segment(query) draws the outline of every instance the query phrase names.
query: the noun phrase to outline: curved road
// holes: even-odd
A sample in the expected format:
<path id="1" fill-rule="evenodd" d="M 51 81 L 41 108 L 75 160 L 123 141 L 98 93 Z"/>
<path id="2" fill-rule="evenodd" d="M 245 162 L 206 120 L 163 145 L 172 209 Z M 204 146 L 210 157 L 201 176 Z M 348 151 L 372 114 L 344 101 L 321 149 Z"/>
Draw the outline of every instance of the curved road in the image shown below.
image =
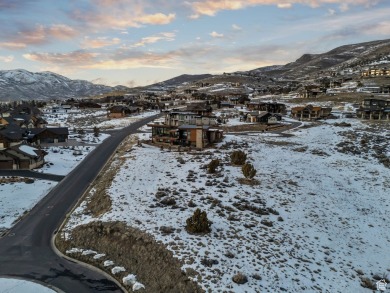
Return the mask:
<path id="1" fill-rule="evenodd" d="M 20 221 L 4 236 L 0 240 L 0 276 L 16 277 L 35 280 L 49 285 L 66 292 L 122 292 L 118 285 L 100 273 L 58 256 L 54 251 L 51 245 L 51 238 L 63 221 L 66 215 L 96 177 L 106 162 L 126 136 L 136 132 L 138 128 L 151 121 L 160 115 L 156 115 L 137 122 L 121 130 L 114 133 L 93 151 L 43 199 Z"/>

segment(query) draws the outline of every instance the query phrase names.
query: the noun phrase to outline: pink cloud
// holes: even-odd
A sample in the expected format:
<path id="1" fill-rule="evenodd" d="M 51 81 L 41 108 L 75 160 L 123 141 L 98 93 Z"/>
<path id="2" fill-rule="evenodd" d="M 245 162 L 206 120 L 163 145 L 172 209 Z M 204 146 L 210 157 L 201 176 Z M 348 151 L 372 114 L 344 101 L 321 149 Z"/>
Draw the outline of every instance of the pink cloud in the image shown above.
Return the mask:
<path id="1" fill-rule="evenodd" d="M 7 63 L 12 62 L 14 60 L 14 56 L 10 55 L 8 56 L 0 56 L 0 61 Z"/>
<path id="2" fill-rule="evenodd" d="M 131 46 L 132 47 L 142 47 L 146 45 L 146 44 L 150 44 L 155 43 L 159 41 L 173 41 L 175 38 L 175 33 L 171 32 L 164 32 L 158 34 L 142 38 L 140 41 Z"/>
<path id="3" fill-rule="evenodd" d="M 88 27 L 97 28 L 102 28 L 124 29 L 132 27 L 140 27 L 143 25 L 164 25 L 172 22 L 176 17 L 176 13 L 164 13 L 160 11 L 150 12 L 157 7 L 161 7 L 147 1 L 131 1 L 119 0 L 115 1 L 111 0 L 95 0 L 89 8 L 85 10 L 76 10 L 72 12 L 71 17 Z"/>
<path id="4" fill-rule="evenodd" d="M 120 44 L 121 40 L 118 38 L 114 38 L 110 39 L 105 37 L 101 37 L 93 39 L 88 38 L 90 37 L 85 37 L 81 45 L 82 47 L 86 49 L 90 48 L 94 49 L 99 48 L 110 46 Z"/>
<path id="5" fill-rule="evenodd" d="M 213 16 L 217 13 L 222 10 L 236 10 L 246 8 L 251 6 L 270 5 L 275 5 L 279 8 L 285 9 L 286 8 L 291 8 L 294 4 L 298 4 L 307 5 L 313 7 L 313 8 L 318 7 L 324 4 L 340 4 L 341 9 L 348 9 L 349 5 L 356 5 L 371 6 L 375 5 L 380 1 L 376 0 L 283 0 L 234 0 L 230 1 L 220 0 L 203 0 L 201 1 L 188 1 L 188 4 L 192 9 L 194 13 L 191 16 L 191 18 L 197 18 L 202 15 Z"/>
<path id="6" fill-rule="evenodd" d="M 83 64 L 91 64 L 95 62 L 96 58 L 100 54 L 95 53 L 80 51 L 75 51 L 68 53 L 29 53 L 23 54 L 23 57 L 28 60 L 33 61 L 41 62 L 47 64 L 51 64 L 69 66 L 75 66 L 77 67 Z"/>
<path id="7" fill-rule="evenodd" d="M 29 45 L 41 45 L 46 44 L 51 42 L 55 39 L 65 40 L 73 38 L 80 33 L 69 26 L 62 24 L 53 24 L 55 25 L 48 26 L 38 25 L 31 29 L 27 29 L 21 30 L 14 35 L 10 35 L 8 40 L 0 43 L 0 47 L 6 48 L 17 49 L 21 49 L 25 48 Z"/>
<path id="8" fill-rule="evenodd" d="M 167 15 L 162 13 L 157 13 L 155 14 L 146 14 L 136 18 L 136 20 L 140 23 L 145 24 L 149 24 L 158 25 L 167 24 L 171 22 L 175 19 L 175 14 L 171 13 Z"/>

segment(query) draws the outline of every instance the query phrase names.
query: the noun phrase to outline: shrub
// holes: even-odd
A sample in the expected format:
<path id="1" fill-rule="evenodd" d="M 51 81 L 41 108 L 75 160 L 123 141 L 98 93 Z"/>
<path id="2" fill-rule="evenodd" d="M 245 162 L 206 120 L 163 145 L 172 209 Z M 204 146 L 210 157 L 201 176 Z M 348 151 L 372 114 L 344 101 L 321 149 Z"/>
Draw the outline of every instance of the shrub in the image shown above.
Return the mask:
<path id="1" fill-rule="evenodd" d="M 208 173 L 215 173 L 216 171 L 216 170 L 220 164 L 220 161 L 218 159 L 214 159 L 207 165 L 208 171 Z"/>
<path id="2" fill-rule="evenodd" d="M 95 126 L 93 129 L 94 135 L 95 137 L 99 137 L 100 133 L 100 129 L 99 128 Z"/>
<path id="3" fill-rule="evenodd" d="M 241 165 L 245 164 L 247 157 L 246 153 L 240 150 L 236 150 L 238 151 L 233 151 L 230 156 L 231 160 L 231 163 L 234 165 Z"/>
<path id="4" fill-rule="evenodd" d="M 245 177 L 245 178 L 249 179 L 253 179 L 257 172 L 255 168 L 254 168 L 252 164 L 248 163 L 247 163 L 242 166 L 242 172 Z"/>
<path id="5" fill-rule="evenodd" d="M 248 278 L 242 273 L 240 272 L 238 273 L 232 277 L 233 282 L 239 284 L 244 284 L 248 282 Z"/>
<path id="6" fill-rule="evenodd" d="M 209 233 L 211 230 L 211 222 L 208 220 L 206 212 L 204 210 L 203 212 L 198 208 L 191 217 L 186 220 L 186 231 L 190 233 Z"/>

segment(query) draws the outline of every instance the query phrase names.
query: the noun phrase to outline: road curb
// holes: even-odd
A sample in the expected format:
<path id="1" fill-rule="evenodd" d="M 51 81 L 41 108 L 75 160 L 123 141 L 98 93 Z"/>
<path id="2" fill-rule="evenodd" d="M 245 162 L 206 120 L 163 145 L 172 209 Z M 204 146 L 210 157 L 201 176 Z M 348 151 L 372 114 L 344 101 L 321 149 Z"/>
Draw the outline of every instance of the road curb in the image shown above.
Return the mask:
<path id="1" fill-rule="evenodd" d="M 118 280 L 108 273 L 99 268 L 87 263 L 78 260 L 68 256 L 64 254 L 57 248 L 55 244 L 56 238 L 59 233 L 64 227 L 68 221 L 70 216 L 86 197 L 100 173 L 100 171 L 104 169 L 109 163 L 111 163 L 114 157 L 117 153 L 118 148 L 120 147 L 124 140 L 131 135 L 136 134 L 136 132 L 126 136 L 118 145 L 115 150 L 110 156 L 104 164 L 97 175 L 95 177 L 89 184 L 80 198 L 76 202 L 67 214 L 66 214 L 64 219 L 61 224 L 55 231 L 52 235 L 51 241 L 51 246 L 54 252 L 59 256 L 69 261 L 74 262 L 89 269 L 100 273 L 107 278 L 117 284 L 120 289 L 126 293 L 130 293 Z M 159 117 L 162 114 L 157 114 L 146 118 L 146 119 L 154 117 L 153 120 Z M 87 155 L 89 156 L 94 152 L 93 151 Z M 142 121 L 142 120 L 135 122 L 136 123 Z"/>

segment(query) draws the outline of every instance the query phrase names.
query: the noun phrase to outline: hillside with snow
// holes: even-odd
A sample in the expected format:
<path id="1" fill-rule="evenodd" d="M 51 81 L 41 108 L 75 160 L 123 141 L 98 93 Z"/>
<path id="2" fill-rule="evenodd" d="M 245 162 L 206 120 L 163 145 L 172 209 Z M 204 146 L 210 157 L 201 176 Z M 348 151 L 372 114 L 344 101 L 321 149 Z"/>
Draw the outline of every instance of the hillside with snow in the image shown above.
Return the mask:
<path id="1" fill-rule="evenodd" d="M 337 71 L 340 70 L 356 70 L 363 66 L 369 66 L 373 64 L 379 64 L 385 60 L 390 60 L 390 39 L 341 46 L 324 53 L 316 54 L 307 53 L 303 55 L 295 61 L 282 66 L 267 67 L 255 69 L 247 72 L 247 74 L 254 76 L 266 76 L 274 78 L 293 79 L 303 79 L 314 76 L 316 73 L 320 78 L 322 71 L 331 70 Z"/>
<path id="2" fill-rule="evenodd" d="M 75 98 L 86 97 L 110 92 L 116 89 L 124 89 L 126 88 L 121 86 L 115 87 L 111 87 L 104 85 L 93 84 L 93 83 L 83 80 L 72 80 L 61 75 L 50 72 L 42 72 L 36 73 L 21 69 L 15 70 L 0 70 L 0 101 L 27 100 L 41 100 L 54 99 Z"/>
<path id="3" fill-rule="evenodd" d="M 113 165 L 120 167 L 106 191 L 111 201 L 110 209 L 95 217 L 87 207 L 93 205 L 95 187 L 91 190 L 85 201 L 73 213 L 65 229 L 66 240 L 72 241 L 74 229 L 84 230 L 83 226 L 96 222 L 113 223 L 119 220 L 150 235 L 159 243 L 163 243 L 182 263 L 182 270 L 208 292 L 370 292 L 365 286 L 372 286 L 380 278 L 390 278 L 389 253 L 388 215 L 390 211 L 388 199 L 390 173 L 388 163 L 390 152 L 388 141 L 390 133 L 385 124 L 366 124 L 356 120 L 350 119 L 341 124 L 339 120 L 320 123 L 308 123 L 284 135 L 257 133 L 248 133 L 240 135 L 229 135 L 213 150 L 185 152 L 172 152 L 148 145 L 134 146 L 123 155 L 116 156 Z M 238 148 L 248 153 L 248 160 L 256 167 L 258 184 L 251 185 L 243 184 L 238 180 L 243 177 L 240 167 L 230 165 L 229 154 Z M 191 235 L 185 231 L 185 223 L 197 207 L 206 212 L 211 223 L 211 233 L 204 235 Z M 216 174 L 209 174 L 205 167 L 211 160 L 217 158 L 223 163 Z M 245 275 L 248 281 L 243 284 L 237 284 L 231 280 L 238 273 Z M 148 278 L 139 271 L 137 278 L 148 290 Z M 110 251 L 94 251 L 92 255 L 110 253 Z M 76 247 L 80 252 L 94 247 Z M 118 266 L 124 265 L 117 259 L 114 263 Z M 137 257 L 135 250 L 132 259 Z M 149 136 L 140 134 L 140 138 Z"/>

